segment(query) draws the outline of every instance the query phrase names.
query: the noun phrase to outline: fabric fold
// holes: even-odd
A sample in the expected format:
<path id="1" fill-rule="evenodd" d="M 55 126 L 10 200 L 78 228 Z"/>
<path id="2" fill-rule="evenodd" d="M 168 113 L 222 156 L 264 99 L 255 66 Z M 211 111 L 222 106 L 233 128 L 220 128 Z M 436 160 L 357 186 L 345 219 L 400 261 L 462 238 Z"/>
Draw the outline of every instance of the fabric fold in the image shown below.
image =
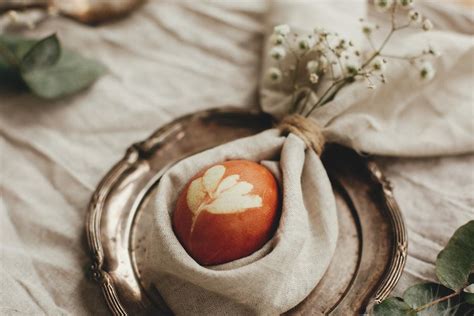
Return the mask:
<path id="1" fill-rule="evenodd" d="M 303 141 L 293 134 L 281 137 L 278 130 L 269 130 L 262 133 L 225 144 L 188 158 L 171 168 L 163 177 L 152 200 L 148 206 L 154 215 L 153 229 L 147 242 L 147 258 L 144 267 L 145 277 L 153 283 L 174 313 L 181 315 L 199 314 L 204 315 L 273 315 L 283 313 L 300 303 L 311 291 L 323 276 L 335 250 L 338 232 L 338 226 L 335 201 L 331 186 L 323 165 L 314 151 L 307 149 Z M 202 267 L 186 253 L 173 232 L 171 220 L 178 194 L 190 178 L 203 168 L 213 164 L 232 159 L 245 159 L 261 162 L 266 165 L 273 164 L 272 170 L 277 170 L 282 187 L 282 211 L 279 225 L 273 238 L 261 249 L 248 257 L 214 267 Z"/>
<path id="2" fill-rule="evenodd" d="M 367 89 L 367 83 L 357 81 L 343 88 L 332 101 L 314 111 L 311 116 L 324 128 L 323 132 L 327 140 L 351 147 L 357 151 L 380 155 L 420 157 L 469 153 L 474 151 L 474 125 L 473 121 L 474 105 L 472 91 L 474 84 L 472 61 L 474 57 L 474 42 L 471 35 L 439 30 L 424 33 L 420 30 L 407 29 L 393 37 L 384 51 L 390 55 L 403 56 L 415 56 L 431 45 L 441 56 L 432 60 L 436 70 L 436 76 L 429 82 L 423 82 L 415 66 L 404 60 L 390 59 L 385 72 L 387 83 L 381 84 L 374 90 Z M 340 33 L 342 37 L 351 39 L 365 50 L 368 45 L 363 41 L 361 26 L 357 18 L 369 19 L 380 25 L 375 40 L 379 40 L 389 32 L 390 14 L 376 12 L 364 1 L 349 1 L 344 0 L 324 1 L 301 1 L 293 5 L 286 1 L 275 1 L 268 20 L 268 29 L 271 34 L 274 24 L 287 23 L 300 34 L 312 34 L 314 28 L 321 27 Z M 291 104 L 295 101 L 291 86 L 284 82 L 276 85 L 271 83 L 262 75 L 261 92 L 261 105 L 263 110 L 278 117 L 282 117 L 292 108 Z M 264 72 L 270 65 L 277 65 L 268 54 L 273 45 L 267 44 L 264 54 Z M 318 89 L 311 92 L 310 101 L 315 102 L 324 90 Z M 406 16 L 408 11 L 400 9 L 397 17 L 401 22 Z M 290 59 L 283 61 L 283 66 L 288 66 L 295 61 Z M 302 71 L 299 76 L 307 76 L 307 72 Z"/>

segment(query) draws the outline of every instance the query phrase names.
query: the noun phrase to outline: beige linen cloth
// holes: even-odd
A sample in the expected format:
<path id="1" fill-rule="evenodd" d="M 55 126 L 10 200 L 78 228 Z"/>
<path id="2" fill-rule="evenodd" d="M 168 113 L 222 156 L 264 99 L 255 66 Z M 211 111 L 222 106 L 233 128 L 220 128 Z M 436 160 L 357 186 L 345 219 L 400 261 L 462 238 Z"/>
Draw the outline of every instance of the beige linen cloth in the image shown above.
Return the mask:
<path id="1" fill-rule="evenodd" d="M 474 43 L 472 36 L 439 30 L 424 33 L 419 27 L 417 31 L 409 30 L 396 33 L 384 50 L 385 54 L 397 56 L 415 56 L 432 46 L 441 56 L 432 61 L 437 72 L 433 80 L 429 82 L 421 82 L 418 69 L 404 60 L 388 58 L 387 69 L 384 73 L 387 78 L 388 84 L 379 84 L 376 90 L 368 90 L 366 82 L 357 81 L 340 91 L 333 101 L 313 112 L 311 116 L 324 128 L 324 133 L 328 141 L 340 143 L 360 151 L 381 155 L 418 157 L 469 153 L 474 151 L 473 97 L 474 77 L 473 73 Z M 303 34 L 311 34 L 315 26 L 336 31 L 345 39 L 353 39 L 357 46 L 363 44 L 360 31 L 361 25 L 356 17 L 371 15 L 371 21 L 381 26 L 380 30 L 374 31 L 378 38 L 375 42 L 376 48 L 389 31 L 390 13 L 378 13 L 364 1 L 332 0 L 308 1 L 287 2 L 274 0 L 269 19 L 270 25 L 286 23 Z M 279 115 L 286 112 L 291 104 L 292 93 L 282 93 L 279 86 L 263 79 L 262 106 L 265 111 Z M 399 9 L 397 17 L 398 25 L 403 25 L 408 21 L 407 10 Z M 267 65 L 271 64 L 269 53 L 265 55 Z M 302 70 L 299 76 L 308 76 Z"/>
<path id="2" fill-rule="evenodd" d="M 336 206 L 330 182 L 321 161 L 313 150 L 306 150 L 306 145 L 300 138 L 292 134 L 287 137 L 280 136 L 281 132 L 275 128 L 251 137 L 243 138 L 206 151 L 183 160 L 166 173 L 160 182 L 156 195 L 149 204 L 151 214 L 154 214 L 153 229 L 146 242 L 147 258 L 143 266 L 146 276 L 157 288 L 173 312 L 178 315 L 278 315 L 294 307 L 307 296 L 323 276 L 331 260 L 336 246 L 338 229 Z M 214 267 L 202 267 L 188 255 L 173 232 L 171 217 L 179 194 L 190 179 L 207 166 L 234 159 L 245 159 L 270 164 L 271 170 L 278 173 L 282 190 L 282 212 L 278 228 L 273 237 L 262 249 L 247 257 Z M 264 161 L 278 157 L 279 161 Z"/>
<path id="3" fill-rule="evenodd" d="M 84 268 L 90 264 L 84 239 L 84 219 L 88 201 L 100 179 L 122 155 L 129 145 L 148 136 L 154 129 L 180 115 L 206 108 L 227 105 L 256 108 L 265 16 L 268 10 L 266 1 L 153 1 L 149 2 L 127 19 L 97 27 L 88 27 L 61 17 L 51 19 L 24 35 L 43 36 L 57 31 L 65 46 L 81 51 L 85 55 L 99 59 L 110 68 L 111 72 L 82 94 L 53 102 L 42 101 L 28 94 L 0 89 L 0 248 L 0 313 L 6 315 L 108 315 L 107 308 L 97 285 L 85 279 Z M 395 195 L 405 217 L 409 235 L 408 262 L 396 294 L 414 282 L 434 280 L 434 261 L 437 254 L 457 227 L 474 217 L 474 159 L 472 155 L 438 158 L 379 158 L 382 168 L 395 186 Z M 473 105 L 472 89 L 465 89 L 464 80 L 472 80 L 472 72 L 464 78 L 442 76 L 445 63 L 472 71 L 472 61 L 455 54 L 449 60 L 449 49 L 438 66 L 438 73 L 434 83 L 417 89 L 423 97 L 419 103 L 434 103 L 452 109 L 459 103 Z M 441 41 L 457 45 L 453 39 L 472 38 L 473 12 L 432 1 L 424 6 L 424 10 L 437 26 Z M 473 117 L 471 107 L 464 115 Z"/>

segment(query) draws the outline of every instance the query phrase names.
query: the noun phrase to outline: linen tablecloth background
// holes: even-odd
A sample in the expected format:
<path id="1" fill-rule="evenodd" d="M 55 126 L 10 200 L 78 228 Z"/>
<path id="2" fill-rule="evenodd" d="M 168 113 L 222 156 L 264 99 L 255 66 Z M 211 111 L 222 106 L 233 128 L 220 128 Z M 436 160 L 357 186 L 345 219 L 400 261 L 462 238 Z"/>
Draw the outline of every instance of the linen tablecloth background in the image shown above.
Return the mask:
<path id="1" fill-rule="evenodd" d="M 120 159 L 130 144 L 145 138 L 158 127 L 183 114 L 207 108 L 231 105 L 254 109 L 258 103 L 258 87 L 267 5 L 266 1 L 165 1 L 151 0 L 127 19 L 97 27 L 88 27 L 64 18 L 51 19 L 24 35 L 43 36 L 57 31 L 65 46 L 75 49 L 86 55 L 101 60 L 111 70 L 90 89 L 78 95 L 53 102 L 40 100 L 26 93 L 20 94 L 0 88 L 0 272 L 0 315 L 64 315 L 108 314 L 99 286 L 85 278 L 85 268 L 90 264 L 84 234 L 84 221 L 88 202 L 97 184 L 114 163 Z M 474 155 L 439 158 L 416 159 L 379 158 L 380 165 L 395 187 L 395 195 L 404 215 L 409 233 L 409 256 L 405 271 L 394 293 L 398 293 L 414 282 L 434 280 L 434 260 L 456 228 L 474 217 Z M 424 10 L 438 28 L 447 28 L 468 34 L 473 31 L 473 11 L 438 6 L 432 1 Z"/>

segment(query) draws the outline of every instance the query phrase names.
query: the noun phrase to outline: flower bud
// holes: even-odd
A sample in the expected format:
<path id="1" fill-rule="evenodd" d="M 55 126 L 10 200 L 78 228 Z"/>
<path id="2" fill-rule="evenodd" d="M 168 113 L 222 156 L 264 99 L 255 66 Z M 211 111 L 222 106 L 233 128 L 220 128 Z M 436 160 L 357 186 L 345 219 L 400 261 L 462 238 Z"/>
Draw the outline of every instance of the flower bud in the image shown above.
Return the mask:
<path id="1" fill-rule="evenodd" d="M 429 31 L 433 29 L 433 25 L 431 21 L 428 19 L 424 19 L 422 26 L 423 30 L 425 31 Z"/>
<path id="2" fill-rule="evenodd" d="M 398 0 L 398 4 L 403 8 L 409 8 L 413 6 L 413 0 Z"/>
<path id="3" fill-rule="evenodd" d="M 267 78 L 273 83 L 280 83 L 282 80 L 283 75 L 282 74 L 281 70 L 275 67 L 270 67 L 267 72 Z"/>
<path id="4" fill-rule="evenodd" d="M 307 69 L 310 74 L 312 73 L 316 73 L 318 71 L 319 67 L 319 62 L 315 60 L 311 60 L 313 61 L 309 61 L 306 66 Z"/>
<path id="5" fill-rule="evenodd" d="M 421 22 L 421 14 L 418 12 L 414 10 L 410 10 L 408 13 L 408 15 L 411 21 L 412 21 L 416 23 L 417 23 Z"/>
<path id="6" fill-rule="evenodd" d="M 386 62 L 383 58 L 379 57 L 376 57 L 371 64 L 372 68 L 375 72 L 380 72 L 380 73 L 384 71 L 386 67 Z"/>
<path id="7" fill-rule="evenodd" d="M 393 4 L 393 0 L 374 0 L 374 4 L 376 9 L 380 12 L 384 12 L 391 8 Z"/>
<path id="8" fill-rule="evenodd" d="M 311 83 L 316 84 L 319 80 L 319 76 L 315 73 L 311 73 L 309 77 L 309 79 Z"/>
<path id="9" fill-rule="evenodd" d="M 279 46 L 274 46 L 270 51 L 270 56 L 276 60 L 281 60 L 284 56 L 285 58 L 286 53 L 285 49 L 283 47 Z"/>
<path id="10" fill-rule="evenodd" d="M 276 34 L 272 34 L 270 37 L 270 42 L 274 45 L 279 45 L 283 44 L 284 40 L 284 37 L 282 35 Z"/>
<path id="11" fill-rule="evenodd" d="M 305 51 L 309 50 L 314 43 L 314 39 L 313 38 L 305 37 L 300 37 L 297 42 L 298 43 L 298 47 L 301 51 Z"/>
<path id="12" fill-rule="evenodd" d="M 428 81 L 432 79 L 433 79 L 434 76 L 436 72 L 432 64 L 428 62 L 425 62 L 421 65 L 420 70 L 420 76 L 422 80 Z"/>
<path id="13" fill-rule="evenodd" d="M 362 31 L 365 35 L 369 35 L 372 34 L 372 33 L 375 28 L 374 24 L 368 22 L 364 22 L 362 25 Z"/>
<path id="14" fill-rule="evenodd" d="M 284 37 L 290 33 L 290 26 L 286 24 L 282 24 L 274 27 L 274 33 L 278 35 L 280 35 Z"/>

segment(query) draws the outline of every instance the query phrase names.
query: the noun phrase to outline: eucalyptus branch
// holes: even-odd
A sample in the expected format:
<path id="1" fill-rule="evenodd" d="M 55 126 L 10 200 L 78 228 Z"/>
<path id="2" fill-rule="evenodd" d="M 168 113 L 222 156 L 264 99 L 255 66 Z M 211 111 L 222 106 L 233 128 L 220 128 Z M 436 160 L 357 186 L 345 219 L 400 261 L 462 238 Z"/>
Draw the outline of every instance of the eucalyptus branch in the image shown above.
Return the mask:
<path id="1" fill-rule="evenodd" d="M 18 59 L 7 47 L 2 44 L 4 43 L 0 43 L 0 56 L 4 58 L 10 66 L 17 67 L 20 63 L 20 61 Z"/>
<path id="2" fill-rule="evenodd" d="M 461 294 L 462 290 L 458 291 L 456 291 L 450 294 L 432 301 L 419 307 L 414 310 L 417 312 L 419 312 L 426 309 L 430 307 L 446 301 Z"/>
<path id="3" fill-rule="evenodd" d="M 371 314 L 375 316 L 394 315 L 417 315 L 424 310 L 426 314 L 447 315 L 472 315 L 474 308 L 474 294 L 472 291 L 474 276 L 472 269 L 474 265 L 474 250 L 471 246 L 474 242 L 474 220 L 471 220 L 456 230 L 446 245 L 436 257 L 435 267 L 436 275 L 440 283 L 430 282 L 425 282 L 413 285 L 406 289 L 400 297 L 391 297 L 387 298 L 380 303 L 374 306 Z M 454 304 L 456 307 L 456 311 L 451 310 Z M 435 306 L 436 309 L 428 310 Z"/>

